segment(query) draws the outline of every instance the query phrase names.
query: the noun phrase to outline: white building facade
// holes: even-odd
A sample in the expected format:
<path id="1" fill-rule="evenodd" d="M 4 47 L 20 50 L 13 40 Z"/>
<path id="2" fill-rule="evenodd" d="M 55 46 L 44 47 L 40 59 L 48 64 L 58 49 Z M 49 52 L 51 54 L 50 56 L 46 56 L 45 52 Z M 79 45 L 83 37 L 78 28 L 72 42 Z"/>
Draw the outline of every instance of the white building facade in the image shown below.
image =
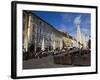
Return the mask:
<path id="1" fill-rule="evenodd" d="M 28 51 L 29 48 L 32 47 L 34 51 L 43 50 L 47 50 L 58 49 L 56 48 L 62 49 L 63 47 L 63 41 L 64 37 L 65 37 L 67 36 L 63 33 L 54 28 L 54 27 L 43 20 L 30 11 L 23 11 L 23 49 L 26 51 Z"/>

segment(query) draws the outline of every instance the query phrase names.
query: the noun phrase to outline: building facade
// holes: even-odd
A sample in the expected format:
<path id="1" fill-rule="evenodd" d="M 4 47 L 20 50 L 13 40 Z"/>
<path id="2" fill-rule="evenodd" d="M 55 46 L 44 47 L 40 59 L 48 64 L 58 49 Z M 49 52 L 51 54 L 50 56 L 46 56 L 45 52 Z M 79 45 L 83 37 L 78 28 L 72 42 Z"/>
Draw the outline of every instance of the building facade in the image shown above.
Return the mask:
<path id="1" fill-rule="evenodd" d="M 23 14 L 23 51 L 27 52 L 29 49 L 34 50 L 32 51 L 37 52 L 41 50 L 43 51 L 46 50 L 50 50 L 61 49 L 68 46 L 68 45 L 72 45 L 72 41 L 70 40 L 74 40 L 73 39 L 69 37 L 66 33 L 60 31 L 55 28 L 50 24 L 45 21 L 33 13 L 31 12 L 33 11 L 25 11 L 24 9 Z"/>

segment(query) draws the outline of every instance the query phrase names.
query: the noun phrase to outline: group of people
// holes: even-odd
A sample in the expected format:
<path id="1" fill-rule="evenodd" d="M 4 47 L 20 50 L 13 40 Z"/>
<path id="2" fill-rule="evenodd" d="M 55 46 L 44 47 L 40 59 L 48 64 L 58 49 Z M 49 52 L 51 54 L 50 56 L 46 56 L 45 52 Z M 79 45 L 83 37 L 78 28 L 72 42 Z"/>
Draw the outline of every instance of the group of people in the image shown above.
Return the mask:
<path id="1" fill-rule="evenodd" d="M 40 50 L 35 52 L 33 49 L 29 48 L 27 52 L 23 52 L 23 59 L 25 60 L 33 58 L 41 58 L 46 57 L 51 55 L 52 56 L 62 54 L 64 54 L 62 53 L 66 54 L 71 51 L 76 50 L 80 50 L 80 53 L 76 53 L 78 54 L 82 53 L 80 54 L 89 53 L 89 50 L 77 49 L 79 48 L 73 47 L 69 47 L 71 48 L 68 47 L 66 48 L 59 49 L 51 50 L 47 49 L 43 50 Z"/>

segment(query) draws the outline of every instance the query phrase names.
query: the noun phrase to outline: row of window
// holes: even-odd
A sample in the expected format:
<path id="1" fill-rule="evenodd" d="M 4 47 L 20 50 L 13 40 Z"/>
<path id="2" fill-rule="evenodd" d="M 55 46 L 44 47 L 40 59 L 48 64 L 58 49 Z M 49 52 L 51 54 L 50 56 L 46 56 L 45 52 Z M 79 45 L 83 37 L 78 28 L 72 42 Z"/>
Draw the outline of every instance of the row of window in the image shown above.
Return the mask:
<path id="1" fill-rule="evenodd" d="M 33 30 L 34 28 L 33 32 L 35 32 L 35 37 L 34 38 L 36 39 L 37 43 L 40 43 L 43 39 L 43 37 L 46 43 L 53 42 L 55 39 L 55 43 L 56 43 L 60 44 L 60 40 L 61 36 L 60 38 L 58 33 L 57 35 L 57 32 L 54 30 L 53 29 L 51 26 L 37 18 L 38 17 L 32 16 L 33 21 L 32 19 L 31 22 L 31 23 L 34 22 L 33 27 L 34 27 Z M 35 25 L 34 26 L 34 24 L 35 24 Z M 54 37 L 54 35 L 55 35 L 55 36 Z"/>

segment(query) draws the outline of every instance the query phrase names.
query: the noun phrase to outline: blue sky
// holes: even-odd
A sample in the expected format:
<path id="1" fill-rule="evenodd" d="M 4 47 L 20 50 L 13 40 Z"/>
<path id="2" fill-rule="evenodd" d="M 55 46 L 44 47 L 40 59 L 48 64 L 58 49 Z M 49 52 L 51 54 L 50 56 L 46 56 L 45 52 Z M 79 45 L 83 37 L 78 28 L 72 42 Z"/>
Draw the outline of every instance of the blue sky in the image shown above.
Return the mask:
<path id="1" fill-rule="evenodd" d="M 57 29 L 61 31 L 66 32 L 73 36 L 74 38 L 76 35 L 76 24 L 75 23 L 78 18 L 79 18 L 80 24 L 81 32 L 89 36 L 90 35 L 91 23 L 90 25 L 91 19 L 91 15 L 88 13 L 75 13 L 71 12 L 73 13 L 69 12 L 53 12 L 49 11 L 51 12 L 47 11 L 49 12 L 45 11 L 33 11 L 33 13 L 34 13 L 41 18 L 47 22 L 52 25 Z"/>

